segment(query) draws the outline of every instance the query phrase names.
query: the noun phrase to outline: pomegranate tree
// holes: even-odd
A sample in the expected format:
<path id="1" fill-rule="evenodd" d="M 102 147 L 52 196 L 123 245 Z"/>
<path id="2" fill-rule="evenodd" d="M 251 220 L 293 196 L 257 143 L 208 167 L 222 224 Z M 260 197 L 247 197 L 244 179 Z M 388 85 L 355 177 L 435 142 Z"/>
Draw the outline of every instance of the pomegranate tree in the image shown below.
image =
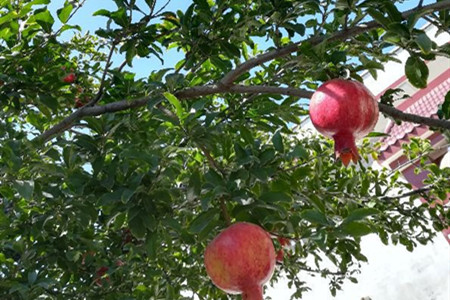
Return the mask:
<path id="1" fill-rule="evenodd" d="M 341 79 L 333 79 L 321 85 L 312 96 L 310 104 L 310 117 L 313 124 L 318 131 L 325 136 L 334 139 L 335 143 L 335 155 L 347 166 L 351 160 L 356 163 L 359 157 L 355 142 L 355 139 L 361 138 L 371 132 L 375 126 L 378 119 L 378 104 L 371 92 L 360 82 Z"/>
<path id="2" fill-rule="evenodd" d="M 259 226 L 250 223 L 240 222 L 232 225 L 220 233 L 206 248 L 204 258 L 206 270 L 215 285 L 224 291 L 231 294 L 238 294 L 242 293 L 242 300 L 263 300 L 263 290 L 262 286 L 271 278 L 275 267 L 275 250 L 269 234 Z"/>

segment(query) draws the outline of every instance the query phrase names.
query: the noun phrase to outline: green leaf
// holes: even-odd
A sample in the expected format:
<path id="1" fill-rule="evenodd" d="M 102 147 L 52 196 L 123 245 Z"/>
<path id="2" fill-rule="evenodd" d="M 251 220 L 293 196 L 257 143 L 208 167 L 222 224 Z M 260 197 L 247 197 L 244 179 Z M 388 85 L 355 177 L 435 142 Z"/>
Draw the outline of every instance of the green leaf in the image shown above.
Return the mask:
<path id="1" fill-rule="evenodd" d="M 154 259 L 157 257 L 158 249 L 159 244 L 158 246 L 157 234 L 155 233 L 153 233 L 148 235 L 145 245 L 146 251 L 149 257 L 149 258 Z"/>
<path id="2" fill-rule="evenodd" d="M 267 192 L 260 196 L 259 200 L 266 202 L 292 202 L 292 197 L 289 195 L 283 192 Z"/>
<path id="3" fill-rule="evenodd" d="M 368 225 L 360 222 L 351 222 L 343 225 L 341 228 L 343 232 L 350 235 L 354 237 L 359 237 L 372 233 L 373 231 Z"/>
<path id="4" fill-rule="evenodd" d="M 379 210 L 372 208 L 359 208 L 350 212 L 350 213 L 344 220 L 342 224 L 347 224 L 355 221 L 359 221 L 364 219 L 368 217 L 369 216 L 375 215 L 380 213 Z"/>
<path id="5" fill-rule="evenodd" d="M 314 223 L 322 225 L 326 225 L 326 226 L 330 225 L 330 223 L 325 215 L 321 212 L 317 210 L 313 209 L 309 209 L 302 211 L 300 215 L 302 219 L 303 219 L 312 223 Z"/>
<path id="6" fill-rule="evenodd" d="M 443 102 L 438 111 L 438 114 L 439 118 L 443 119 L 448 120 L 450 119 L 450 91 L 446 94 L 445 98 L 444 102 Z"/>
<path id="7" fill-rule="evenodd" d="M 70 2 L 66 2 L 65 6 L 61 9 L 58 10 L 57 13 L 59 19 L 63 24 L 67 23 L 68 20 L 73 9 L 73 7 L 71 3 Z"/>
<path id="8" fill-rule="evenodd" d="M 124 28 L 128 26 L 129 18 L 127 15 L 127 11 L 125 7 L 122 7 L 118 9 L 118 10 L 111 13 L 110 16 L 114 21 L 116 24 Z"/>
<path id="9" fill-rule="evenodd" d="M 35 15 L 36 22 L 43 28 L 45 32 L 49 33 L 52 31 L 52 27 L 54 23 L 54 19 L 49 11 L 45 9 L 45 10 L 40 12 Z"/>
<path id="10" fill-rule="evenodd" d="M 412 85 L 416 87 L 421 89 L 426 87 L 429 74 L 428 68 L 424 61 L 420 58 L 416 56 L 411 56 L 406 60 L 405 71 L 406 76 Z"/>
<path id="11" fill-rule="evenodd" d="M 325 209 L 326 209 L 324 202 L 321 197 L 318 196 L 314 194 L 310 194 L 312 195 L 308 195 L 307 199 L 309 200 L 314 207 L 320 211 L 320 212 L 325 213 Z"/>
<path id="12" fill-rule="evenodd" d="M 368 138 L 375 137 L 386 137 L 391 135 L 385 133 L 379 132 L 372 132 L 370 133 L 365 137 L 370 137 Z"/>
<path id="13" fill-rule="evenodd" d="M 384 27 L 387 27 L 391 22 L 388 18 L 383 15 L 380 11 L 374 8 L 368 8 L 367 11 L 371 17 L 381 25 Z"/>
<path id="14" fill-rule="evenodd" d="M 331 56 L 330 59 L 332 63 L 336 65 L 341 62 L 344 63 L 345 63 L 347 59 L 346 54 L 348 54 L 344 51 L 334 51 Z"/>
<path id="15" fill-rule="evenodd" d="M 238 47 L 230 43 L 224 41 L 220 43 L 221 48 L 226 54 L 229 58 L 238 57 L 240 57 L 240 51 Z"/>
<path id="16" fill-rule="evenodd" d="M 388 33 L 396 34 L 397 35 L 401 38 L 408 39 L 410 38 L 410 33 L 408 29 L 404 24 L 400 23 L 390 23 L 388 27 Z"/>
<path id="17" fill-rule="evenodd" d="M 38 274 L 34 269 L 33 271 L 29 271 L 28 274 L 28 281 L 29 285 L 33 285 L 35 282 L 37 278 Z"/>
<path id="18" fill-rule="evenodd" d="M 291 154 L 293 157 L 303 159 L 308 159 L 309 155 L 305 148 L 302 145 L 298 144 L 297 144 L 293 150 Z"/>
<path id="19" fill-rule="evenodd" d="M 280 131 L 276 131 L 272 138 L 272 142 L 274 146 L 275 149 L 280 152 L 284 152 L 283 139 L 281 134 Z"/>
<path id="20" fill-rule="evenodd" d="M 126 51 L 126 61 L 127 63 L 131 68 L 133 60 L 136 55 L 137 51 L 137 50 L 134 44 L 130 44 Z"/>
<path id="21" fill-rule="evenodd" d="M 111 12 L 105 9 L 100 9 L 93 13 L 93 16 L 102 16 L 109 17 L 111 16 Z"/>
<path id="22" fill-rule="evenodd" d="M 34 181 L 15 181 L 14 186 L 17 191 L 20 195 L 22 197 L 27 200 L 31 200 L 34 190 Z"/>
<path id="23" fill-rule="evenodd" d="M 428 54 L 431 52 L 432 48 L 432 42 L 430 38 L 425 33 L 421 33 L 416 37 L 415 41 L 418 45 L 421 50 L 424 54 Z"/>
<path id="24" fill-rule="evenodd" d="M 218 210 L 213 208 L 200 214 L 191 222 L 189 226 L 188 231 L 192 233 L 197 234 L 201 232 L 206 228 L 207 228 L 210 223 L 214 221 L 218 218 Z"/>
<path id="25" fill-rule="evenodd" d="M 176 110 L 176 114 L 180 120 L 182 119 L 184 115 L 184 111 L 182 106 L 181 103 L 176 96 L 168 92 L 166 92 L 163 94 L 166 99 L 173 105 Z"/>
<path id="26" fill-rule="evenodd" d="M 239 129 L 240 134 L 242 138 L 243 138 L 247 145 L 252 145 L 254 142 L 254 138 L 250 130 L 249 130 L 245 127 L 244 126 L 240 126 Z"/>
<path id="27" fill-rule="evenodd" d="M 136 238 L 141 239 L 145 237 L 147 230 L 143 220 L 138 216 L 135 217 L 128 221 L 129 227 L 132 233 Z"/>
<path id="28" fill-rule="evenodd" d="M 285 23 L 284 26 L 285 28 L 290 29 L 297 33 L 301 36 L 304 36 L 306 28 L 303 24 L 299 23 Z"/>

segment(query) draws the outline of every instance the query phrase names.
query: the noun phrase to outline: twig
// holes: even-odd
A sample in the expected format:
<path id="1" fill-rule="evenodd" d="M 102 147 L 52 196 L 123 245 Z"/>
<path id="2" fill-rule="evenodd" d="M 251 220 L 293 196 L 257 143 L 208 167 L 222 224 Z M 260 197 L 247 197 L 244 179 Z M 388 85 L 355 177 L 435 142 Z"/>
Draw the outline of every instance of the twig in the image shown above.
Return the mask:
<path id="1" fill-rule="evenodd" d="M 431 190 L 433 186 L 434 185 L 430 185 L 414 190 L 405 193 L 397 196 L 384 196 L 378 199 L 383 200 L 394 200 L 403 198 L 408 197 L 413 195 L 422 194 Z"/>
<path id="2" fill-rule="evenodd" d="M 221 198 L 220 201 L 220 205 L 222 213 L 222 214 L 227 225 L 228 226 L 232 225 L 231 224 L 231 219 L 225 202 L 224 198 Z"/>
<path id="3" fill-rule="evenodd" d="M 124 67 L 126 66 L 127 62 L 125 59 L 119 67 L 118 67 L 117 71 L 120 72 L 121 72 Z"/>
<path id="4" fill-rule="evenodd" d="M 151 14 L 153 18 L 156 18 L 161 16 L 161 12 L 170 4 L 171 0 L 169 0 L 156 12 L 153 16 L 154 7 Z M 155 2 L 156 4 L 156 0 L 155 0 Z"/>
<path id="5" fill-rule="evenodd" d="M 218 171 L 223 175 L 225 175 L 225 173 L 224 169 L 220 166 L 219 165 L 211 155 L 204 145 L 199 144 L 201 143 L 196 143 L 204 155 L 207 159 L 210 166 Z"/>
<path id="6" fill-rule="evenodd" d="M 66 22 L 66 23 L 70 21 L 70 20 L 78 11 L 84 4 L 86 1 L 87 0 L 83 0 L 82 2 L 78 4 L 74 11 L 70 14 Z M 64 26 L 62 26 L 52 35 L 55 37 L 59 34 Z M 42 47 L 46 46 L 45 45 L 41 46 Z"/>
<path id="7" fill-rule="evenodd" d="M 330 155 L 326 153 L 323 154 L 321 154 L 317 155 L 310 159 L 300 164 L 295 165 L 285 169 L 281 168 L 279 168 L 277 172 L 289 172 L 297 169 L 307 165 L 315 160 L 320 158 L 327 157 Z"/>
<path id="8" fill-rule="evenodd" d="M 197 142 L 196 143 L 204 155 L 206 157 L 209 164 L 212 168 L 218 171 L 223 175 L 221 176 L 225 176 L 225 170 L 221 167 L 219 165 L 206 148 L 206 147 Z M 226 205 L 225 200 L 222 196 L 219 201 L 219 202 L 223 217 L 228 227 L 231 225 L 231 219 Z"/>
<path id="9" fill-rule="evenodd" d="M 110 50 L 106 63 L 104 71 L 101 79 L 99 88 L 97 93 L 95 97 L 89 102 L 83 107 L 87 107 L 95 105 L 102 97 L 106 78 L 109 68 L 111 65 L 111 60 L 115 49 L 117 45 L 120 41 L 120 39 L 116 39 L 113 43 Z"/>
<path id="10" fill-rule="evenodd" d="M 424 19 L 433 25 L 440 30 L 441 30 L 449 34 L 450 34 L 450 29 L 440 25 L 439 23 L 427 16 L 423 16 Z M 432 15 L 434 16 L 433 13 Z"/>
<path id="11" fill-rule="evenodd" d="M 314 269 L 308 267 L 304 267 L 300 266 L 299 269 L 302 270 L 313 273 L 316 273 L 328 275 L 345 276 L 346 274 L 347 273 L 337 272 L 333 272 L 326 269 L 322 270 Z"/>

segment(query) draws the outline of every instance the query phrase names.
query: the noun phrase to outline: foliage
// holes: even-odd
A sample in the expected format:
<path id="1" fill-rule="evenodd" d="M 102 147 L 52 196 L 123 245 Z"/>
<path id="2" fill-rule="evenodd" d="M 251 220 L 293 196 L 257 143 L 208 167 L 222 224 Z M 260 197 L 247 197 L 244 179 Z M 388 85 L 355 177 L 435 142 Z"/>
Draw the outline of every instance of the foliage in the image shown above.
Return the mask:
<path id="1" fill-rule="evenodd" d="M 405 20 L 394 4 L 400 1 L 234 0 L 194 0 L 186 11 L 170 11 L 155 1 L 114 0 L 117 10 L 99 9 L 92 18 L 107 18 L 106 26 L 93 33 L 82 32 L 81 24 L 71 24 L 72 16 L 80 11 L 85 1 L 67 1 L 56 12 L 48 9 L 49 0 L 0 1 L 0 286 L 0 298 L 5 299 L 78 299 L 99 297 L 110 299 L 183 299 L 182 291 L 194 293 L 201 299 L 230 299 L 215 287 L 206 276 L 202 261 L 205 246 L 230 220 L 254 222 L 274 234 L 295 240 L 295 247 L 275 275 L 286 272 L 298 299 L 307 288 L 298 276 L 299 271 L 318 272 L 330 279 L 330 290 L 334 295 L 346 279 L 355 282 L 360 264 L 367 260 L 360 248 L 361 237 L 375 232 L 384 243 L 402 244 L 411 252 L 418 243 L 427 244 L 438 231 L 449 226 L 449 216 L 437 199 L 444 199 L 449 191 L 449 169 L 441 170 L 423 159 L 418 167 L 430 171 L 427 191 L 402 197 L 412 187 L 398 180 L 401 172 L 369 167 L 376 155 L 378 144 L 365 139 L 361 148 L 362 162 L 347 169 L 334 161 L 331 141 L 299 131 L 300 122 L 308 112 L 304 101 L 295 96 L 258 92 L 200 93 L 195 87 L 217 84 L 239 65 L 261 53 L 292 46 L 295 41 L 308 39 L 292 51 L 237 75 L 236 81 L 247 86 L 301 87 L 311 91 L 322 81 L 348 73 L 352 78 L 361 80 L 360 73 L 367 70 L 374 76 L 384 63 L 395 58 L 387 50 L 395 44 L 411 52 L 404 71 L 411 83 L 421 88 L 426 85 L 429 70 L 424 62 L 444 53 L 416 24 L 431 11 L 418 9 Z M 137 64 L 137 58 L 152 57 L 164 60 L 167 49 L 178 48 L 185 56 L 172 68 L 156 70 L 141 78 L 124 67 Z M 423 142 L 415 140 L 404 148 L 412 158 L 425 158 L 429 147 Z M 332 34 L 354 28 L 368 19 L 377 20 L 371 28 L 338 39 Z M 448 6 L 432 16 L 444 28 L 448 28 Z M 58 124 L 63 128 L 47 139 L 40 139 L 42 134 Z M 71 72 L 76 74 L 76 83 L 66 83 L 61 79 Z M 325 256 L 335 264 L 335 270 L 325 269 L 322 262 Z M 188 99 L 181 92 L 190 88 L 199 93 Z M 421 195 L 432 202 L 420 205 L 414 201 Z M 99 107 L 106 108 L 100 113 L 86 113 Z M 78 98 L 85 106 L 78 109 L 74 106 Z M 307 257 L 315 259 L 315 265 L 307 265 Z M 75 112 L 69 123 L 60 123 Z M 121 105 L 130 105 L 125 109 L 115 109 Z"/>

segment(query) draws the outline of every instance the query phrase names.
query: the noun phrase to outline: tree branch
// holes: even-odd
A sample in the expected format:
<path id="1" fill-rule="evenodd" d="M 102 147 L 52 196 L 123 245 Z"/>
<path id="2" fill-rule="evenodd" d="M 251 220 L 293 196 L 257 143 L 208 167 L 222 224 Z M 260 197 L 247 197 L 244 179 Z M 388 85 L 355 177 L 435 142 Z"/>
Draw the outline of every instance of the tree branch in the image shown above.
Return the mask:
<path id="1" fill-rule="evenodd" d="M 220 206 L 222 213 L 224 219 L 228 227 L 229 226 L 232 224 L 230 215 L 229 214 L 224 198 L 221 198 L 220 201 Z"/>
<path id="2" fill-rule="evenodd" d="M 379 111 L 395 119 L 413 123 L 422 124 L 432 127 L 445 129 L 450 130 L 450 121 L 420 116 L 403 112 L 393 107 L 389 106 L 385 104 L 379 103 Z"/>
<path id="3" fill-rule="evenodd" d="M 111 48 L 109 52 L 104 71 L 103 72 L 98 90 L 97 94 L 96 95 L 91 101 L 86 104 L 86 106 L 92 106 L 99 102 L 103 95 L 104 86 L 105 84 L 106 76 L 111 65 L 111 62 L 113 54 L 117 45 L 120 41 L 120 39 L 117 39 L 112 43 Z"/>
<path id="4" fill-rule="evenodd" d="M 254 86 L 232 85 L 236 78 L 255 67 L 276 58 L 285 56 L 296 51 L 301 43 L 308 42 L 314 46 L 326 40 L 330 41 L 343 40 L 349 37 L 369 30 L 381 26 L 377 22 L 372 21 L 337 33 L 328 37 L 324 36 L 315 37 L 281 48 L 259 55 L 239 65 L 233 70 L 226 74 L 217 85 L 211 85 L 194 87 L 179 91 L 176 95 L 181 99 L 195 98 L 197 97 L 228 92 L 233 93 L 260 93 L 279 94 L 309 98 L 313 92 L 294 88 L 273 87 L 265 86 Z M 145 106 L 149 98 L 145 97 L 132 101 L 123 100 L 102 106 L 84 106 L 66 118 L 58 124 L 38 136 L 35 140 L 40 140 L 45 142 L 55 135 L 73 126 L 75 121 L 85 116 L 93 116 Z M 448 129 L 450 125 L 448 121 L 434 119 L 407 114 L 393 108 L 380 104 L 380 111 L 397 119 L 404 121 L 421 123 L 430 126 Z M 426 11 L 430 10 L 435 11 L 450 8 L 450 0 L 446 0 L 425 6 L 420 10 Z M 412 14 L 417 12 L 417 8 L 407 11 L 402 14 L 403 18 L 406 18 Z"/>
<path id="5" fill-rule="evenodd" d="M 180 99 L 189 99 L 216 94 L 229 93 L 235 93 L 240 94 L 244 93 L 257 94 L 277 94 L 291 96 L 296 96 L 302 98 L 310 98 L 313 92 L 307 90 L 296 88 L 269 86 L 255 86 L 233 85 L 228 87 L 219 85 L 207 85 L 203 86 L 194 87 L 179 91 L 175 95 Z M 121 111 L 134 108 L 145 106 L 150 97 L 144 97 L 132 101 L 124 100 L 111 103 L 101 106 L 83 107 L 78 110 L 50 129 L 46 131 L 36 138 L 36 140 L 47 141 L 52 137 L 70 128 L 75 121 L 87 116 L 94 116 Z M 432 127 L 446 129 L 450 129 L 450 121 L 431 118 L 405 113 L 393 107 L 379 103 L 380 112 L 399 120 L 408 122 L 419 123 Z"/>
<path id="6" fill-rule="evenodd" d="M 371 21 L 348 29 L 336 32 L 336 33 L 330 36 L 320 36 L 314 37 L 289 45 L 285 47 L 270 51 L 250 59 L 239 65 L 233 70 L 226 74 L 220 82 L 222 85 L 229 86 L 241 75 L 257 66 L 274 59 L 286 56 L 298 50 L 299 44 L 308 43 L 314 46 L 319 44 L 325 41 L 329 42 L 348 39 L 348 37 L 356 35 L 381 26 L 380 24 L 375 21 Z M 416 8 L 403 12 L 402 16 L 405 20 L 411 15 L 420 11 L 437 11 L 450 8 L 450 0 L 447 0 L 421 7 L 420 10 Z"/>
<path id="7" fill-rule="evenodd" d="M 445 32 L 450 35 L 450 29 L 443 26 L 436 21 L 431 18 L 428 16 L 423 16 L 424 19 L 433 25 L 440 30 L 443 30 L 441 31 Z M 430 14 L 434 17 L 435 17 L 434 14 Z"/>
<path id="8" fill-rule="evenodd" d="M 403 198 L 418 194 L 422 194 L 431 190 L 433 186 L 431 185 L 430 185 L 414 190 L 413 190 L 397 196 L 385 196 L 380 198 L 380 200 L 394 200 Z"/>
<path id="9" fill-rule="evenodd" d="M 327 269 L 319 270 L 321 269 L 313 269 L 309 267 L 305 266 L 299 266 L 299 269 L 305 271 L 313 273 L 315 273 L 327 275 L 343 276 L 347 274 L 342 272 L 336 271 L 337 272 L 330 271 Z"/>

